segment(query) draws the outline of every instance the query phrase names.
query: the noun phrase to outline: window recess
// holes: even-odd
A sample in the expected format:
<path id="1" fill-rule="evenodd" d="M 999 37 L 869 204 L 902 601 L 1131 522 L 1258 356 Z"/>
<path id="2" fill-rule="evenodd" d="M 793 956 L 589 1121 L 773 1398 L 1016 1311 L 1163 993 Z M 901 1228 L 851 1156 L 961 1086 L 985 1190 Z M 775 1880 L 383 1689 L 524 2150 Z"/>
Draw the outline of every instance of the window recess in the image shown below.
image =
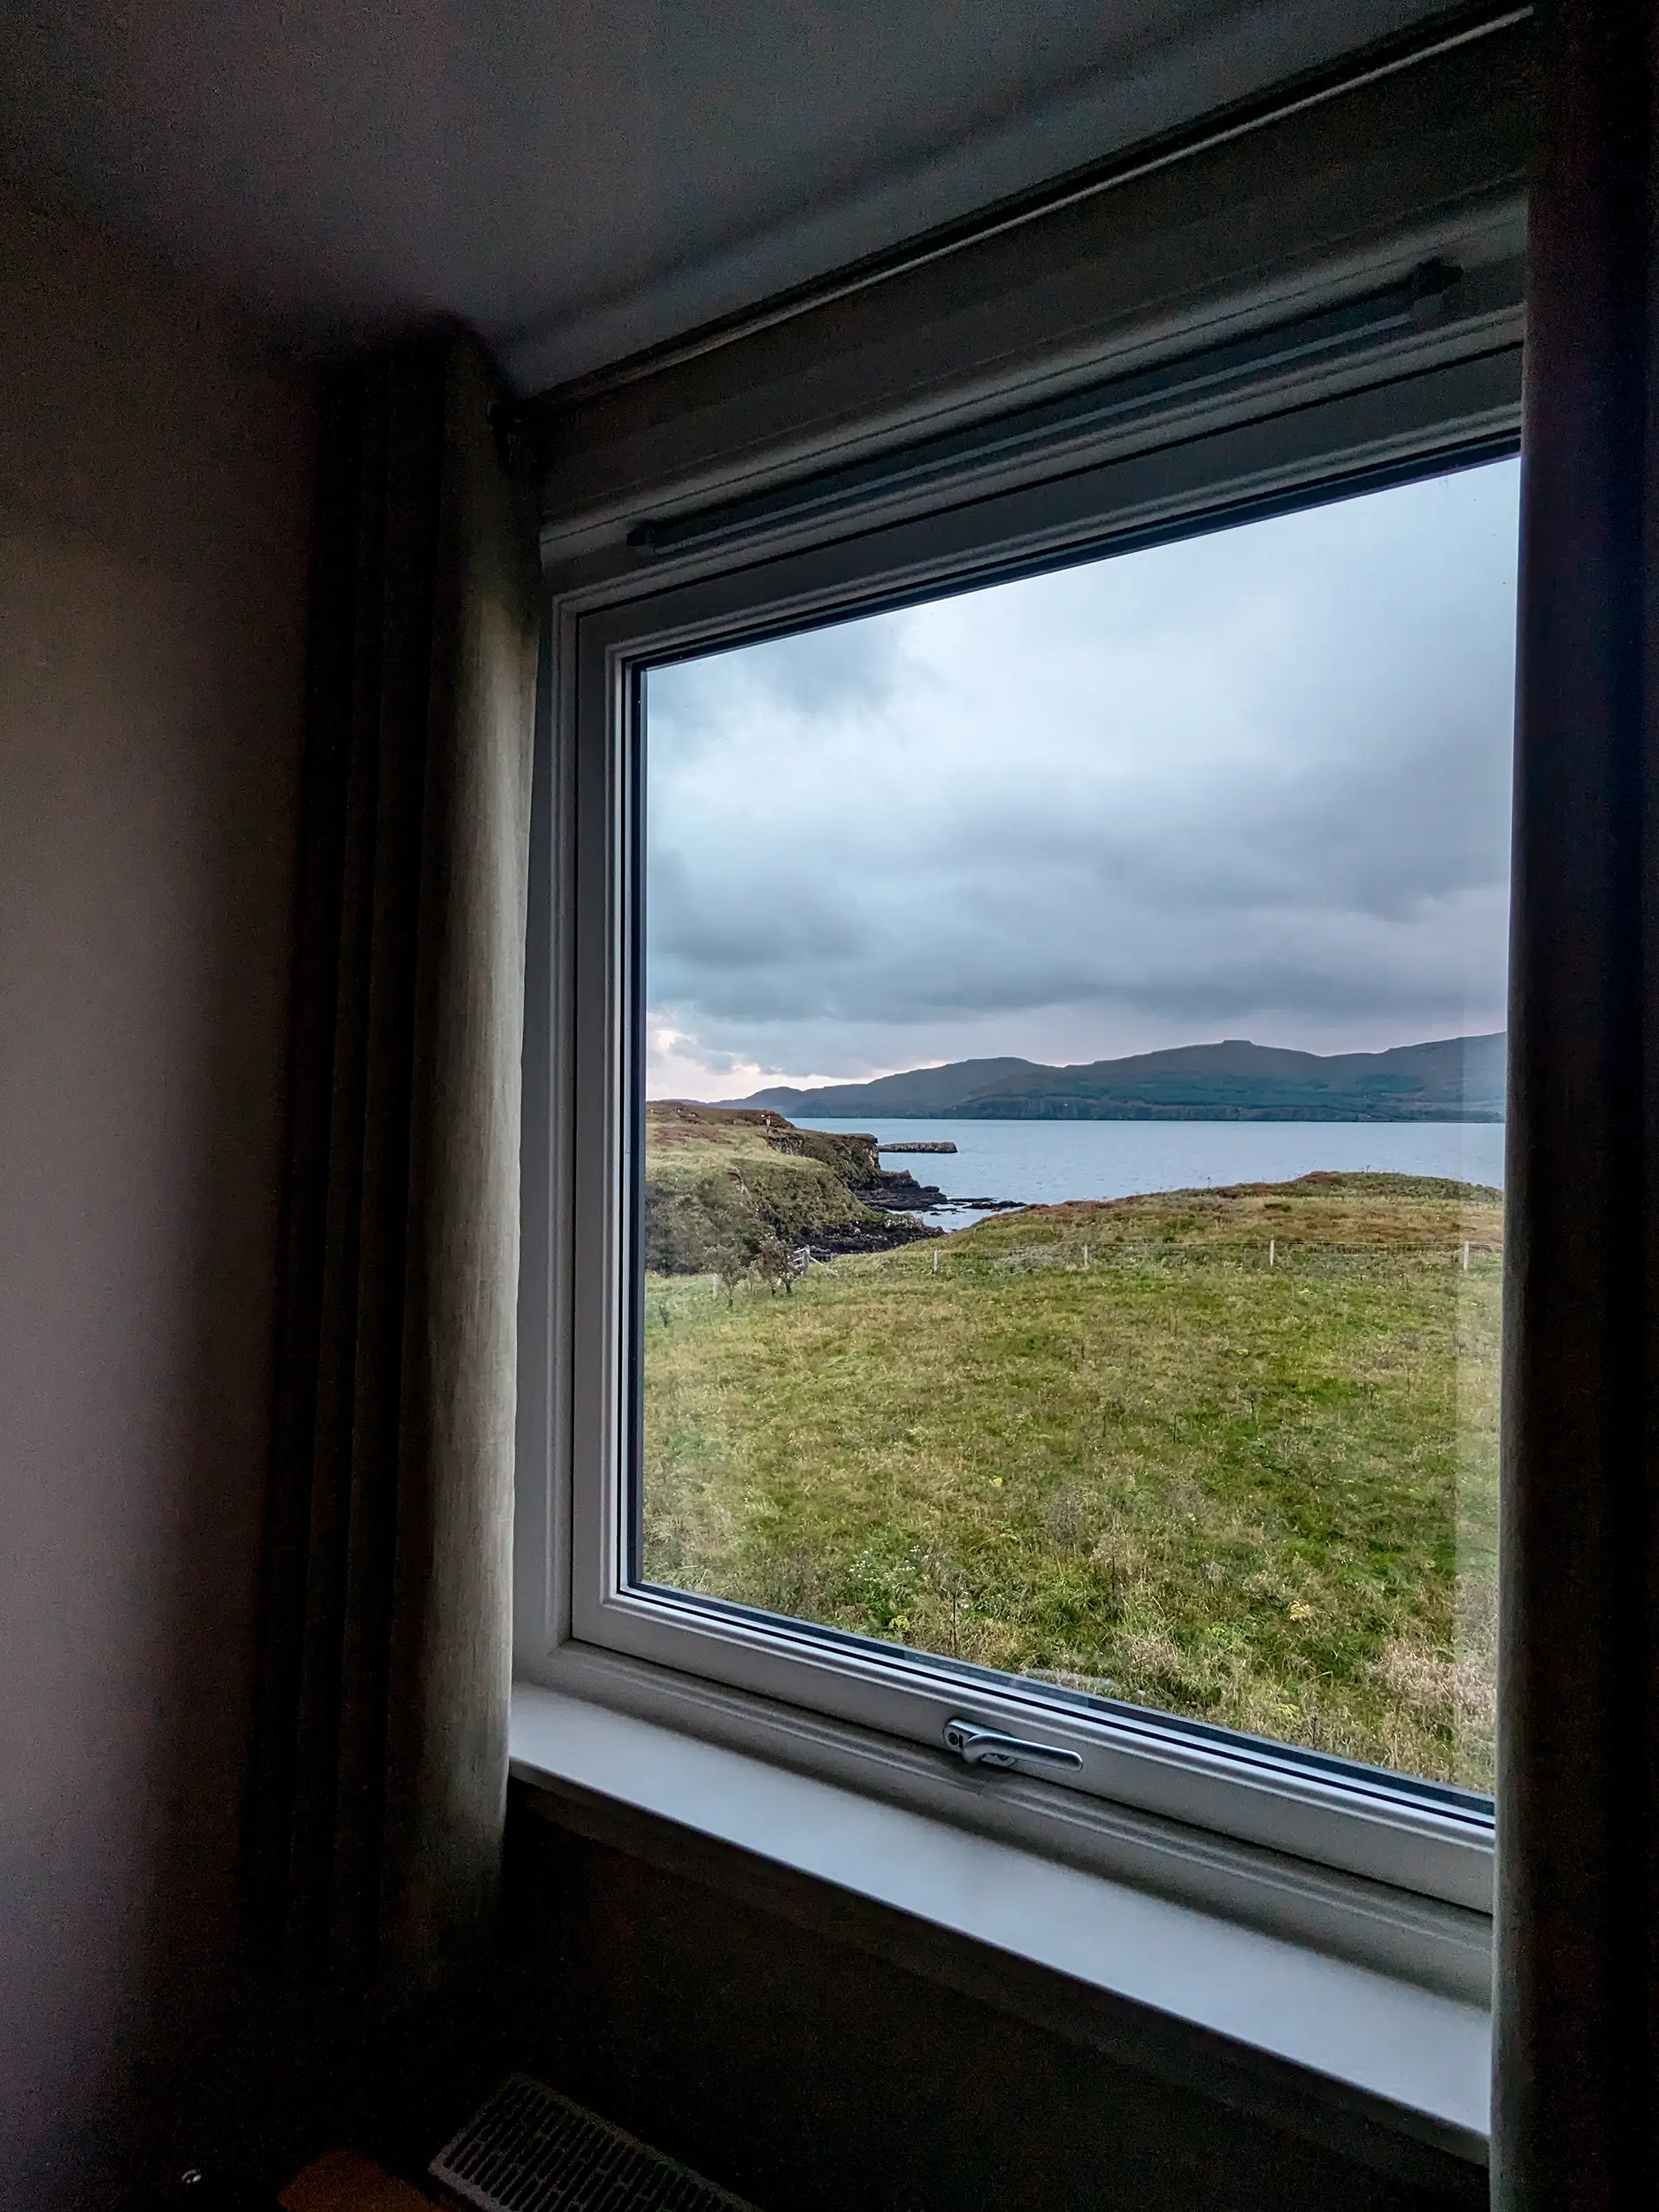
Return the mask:
<path id="1" fill-rule="evenodd" d="M 1463 273 L 1433 313 L 1398 334 L 1394 358 L 1426 366 L 1519 339 L 1525 186 L 1536 88 L 1528 9 L 1461 9 L 1349 68 L 1103 161 L 1096 170 L 869 267 L 843 273 L 685 341 L 515 405 L 503 419 L 503 435 L 541 467 L 546 555 L 562 578 L 662 568 L 669 526 L 682 518 L 963 433 L 962 468 L 990 488 L 995 453 L 972 443 L 985 424 L 1093 391 L 1110 407 L 1109 387 L 1332 311 L 1344 318 L 1441 265 Z M 1116 433 L 1125 442 L 1160 434 L 1160 412 L 1146 388 Z M 932 501 L 948 504 L 962 479 L 942 448 L 929 457 Z M 1218 422 L 1225 395 L 1210 391 L 1199 412 Z M 846 503 L 835 527 L 856 526 L 856 503 Z M 1344 371 L 1333 357 L 1325 388 L 1340 387 Z M 1067 457 L 1056 423 L 1051 460 Z M 772 541 L 789 538 L 780 509 Z M 1029 472 L 1030 453 L 1003 457 Z"/>
<path id="2" fill-rule="evenodd" d="M 891 418 L 864 419 L 864 452 L 813 465 L 659 469 L 653 495 L 627 472 L 646 449 L 619 436 L 609 457 L 618 465 L 605 501 L 549 522 L 545 540 L 553 580 L 532 916 L 517 1668 L 522 1678 L 615 1704 L 903 1801 L 932 1802 L 943 1791 L 954 1816 L 1180 1891 L 1196 1861 L 1179 1839 L 1204 1838 L 1229 1869 L 1215 1895 L 1270 1924 L 1463 1993 L 1483 1975 L 1493 1832 L 1478 1758 L 1387 1751 L 1386 1732 L 1246 1720 L 1248 1700 L 1210 1699 L 1226 1668 L 1180 1701 L 1146 1688 L 1156 1669 L 1125 1692 L 1105 1659 L 1096 1668 L 1022 1655 L 978 1626 L 985 1596 L 957 1553 L 873 1531 L 860 1565 L 856 1543 L 829 1594 L 794 1598 L 687 1543 L 686 1529 L 710 1500 L 707 1392 L 660 1363 L 712 1317 L 813 1312 L 818 1284 L 949 1270 L 982 1249 L 986 1295 L 1102 1296 L 1121 1213 L 1091 1216 L 1089 1234 L 1002 1233 L 996 1222 L 940 1239 L 814 1257 L 808 1230 L 696 1269 L 661 1246 L 661 1211 L 647 1201 L 663 1118 L 646 1110 L 672 1094 L 699 1095 L 690 1079 L 665 1090 L 647 1081 L 655 919 L 676 894 L 650 842 L 678 803 L 653 760 L 664 701 L 794 637 L 846 641 L 859 626 L 970 605 L 968 595 L 1065 587 L 1128 561 L 1244 541 L 1251 528 L 1311 528 L 1367 511 L 1367 499 L 1428 502 L 1425 557 L 1466 532 L 1471 559 L 1513 560 L 1502 527 L 1502 497 L 1479 492 L 1509 467 L 1519 422 L 1519 204 L 1505 164 L 1518 126 L 1448 120 L 1447 86 L 1428 104 L 1441 123 L 1396 163 L 1415 191 L 1408 220 L 1386 231 L 1378 214 L 1363 268 L 1327 264 L 1311 287 L 1307 254 L 1211 294 L 1205 341 L 1056 389 L 1039 373 L 998 407 L 927 436 L 894 437 Z M 1415 1290 L 1377 1258 L 1394 1231 L 1356 1225 L 1363 1193 L 1321 1245 L 1293 1225 L 1240 1221 L 1225 1265 L 1252 1269 L 1251 1295 L 1397 1299 L 1398 1337 L 1440 1346 L 1425 1357 L 1441 1425 L 1419 1444 L 1440 1471 L 1463 1453 L 1486 1371 L 1465 1361 L 1477 1294 L 1489 1303 L 1502 1247 L 1479 1201 L 1422 1194 L 1416 1236 L 1428 1272 Z M 1440 1641 L 1378 1639 L 1377 1622 L 1396 1602 L 1409 1628 L 1398 1531 L 1363 1527 L 1363 1497 L 1327 1579 L 1353 1591 L 1373 1641 L 1356 1664 L 1401 1696 L 1480 1700 L 1443 1621 Z M 1404 1467 L 1416 1448 L 1398 1430 L 1392 1351 L 1368 1384 L 1356 1370 L 1307 1386 L 1308 1423 L 1267 1409 L 1317 1459 L 1336 1432 L 1318 1430 L 1317 1390 L 1351 1392 L 1377 1467 Z M 1170 1402 L 1152 1408 L 1170 1496 L 1208 1512 L 1203 1418 Z M 1293 1643 L 1315 1600 L 1292 1585 L 1299 1540 L 1286 1535 L 1268 1579 L 1239 1601 L 1226 1632 L 1279 1604 Z M 1356 787 L 1354 819 L 1392 813 L 1406 846 L 1419 836 L 1409 780 Z M 966 1769 L 949 1731 L 1002 1736 L 1042 1748 L 1011 1770 Z M 1463 1553 L 1472 1538 L 1462 1522 L 1436 1525 L 1438 1604 L 1464 1603 Z M 811 872 L 783 864 L 757 925 L 787 939 Z M 1478 139 L 1458 193 L 1425 220 L 1422 170 Z M 1523 60 L 1496 41 L 1486 52 L 1493 83 L 1517 108 Z M 1460 696 L 1495 668 L 1489 607 L 1479 616 L 1486 660 L 1448 673 Z M 1137 1245 L 1138 1266 L 1161 1238 L 1167 1275 L 1189 1230 L 1161 1219 Z M 1114 1058 L 1094 1040 L 1023 1056 L 1045 1065 Z M 706 1425 L 655 1497 L 665 1437 Z M 746 787 L 740 774 L 727 793 L 765 795 L 780 759 L 756 752 Z M 710 1509 L 718 1521 L 756 1490 L 751 1466 Z M 736 1164 L 742 1186 L 772 1171 L 764 1133 L 752 1162 Z M 741 1399 L 754 1369 L 717 1378 L 714 1395 Z M 1311 1923 L 1284 1901 L 1300 1885 L 1322 1899 Z M 936 1160 L 880 1156 L 933 1185 Z M 1141 1571 L 1126 1540 L 1113 1571 L 1125 1589 Z M 1056 1543 L 1079 1555 L 1061 1500 Z M 632 420 L 651 380 L 626 388 Z M 1268 142 L 1253 150 L 1263 174 L 1274 170 Z M 949 1056 L 919 1046 L 902 1065 Z"/>

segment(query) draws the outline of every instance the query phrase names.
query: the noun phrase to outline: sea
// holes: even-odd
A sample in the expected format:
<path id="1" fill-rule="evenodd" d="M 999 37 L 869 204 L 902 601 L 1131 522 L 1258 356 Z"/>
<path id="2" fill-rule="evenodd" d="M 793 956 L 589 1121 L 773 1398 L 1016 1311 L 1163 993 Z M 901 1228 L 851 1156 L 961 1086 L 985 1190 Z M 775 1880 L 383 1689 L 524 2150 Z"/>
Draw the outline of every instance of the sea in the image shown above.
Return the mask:
<path id="1" fill-rule="evenodd" d="M 986 1217 L 985 1200 L 1050 1203 L 1254 1181 L 1285 1181 L 1313 1171 L 1372 1171 L 1448 1178 L 1502 1188 L 1505 1128 L 1500 1123 L 1079 1121 L 811 1118 L 801 1109 L 791 1115 L 797 1125 L 836 1133 L 873 1133 L 880 1147 L 929 1141 L 954 1141 L 956 1155 L 891 1155 L 883 1164 L 911 1171 L 918 1182 L 940 1187 L 952 1203 L 922 1217 L 941 1229 L 960 1229 Z"/>

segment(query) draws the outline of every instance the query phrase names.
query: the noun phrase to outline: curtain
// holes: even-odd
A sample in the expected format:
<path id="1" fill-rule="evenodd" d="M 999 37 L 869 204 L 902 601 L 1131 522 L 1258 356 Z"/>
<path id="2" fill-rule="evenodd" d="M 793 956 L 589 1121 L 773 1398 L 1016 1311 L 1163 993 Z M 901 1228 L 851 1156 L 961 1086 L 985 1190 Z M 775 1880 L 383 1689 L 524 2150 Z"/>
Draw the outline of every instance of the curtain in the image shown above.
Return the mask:
<path id="1" fill-rule="evenodd" d="M 391 348 L 328 373 L 321 391 L 292 1064 L 286 1256 L 250 1861 L 255 1920 L 266 1953 L 293 1985 L 417 1997 L 473 1964 L 491 1938 L 505 1801 L 524 958 L 537 598 L 534 531 L 494 449 L 489 364 L 464 334 Z"/>
<path id="2" fill-rule="evenodd" d="M 1659 401 L 1659 244 L 1655 203 L 1655 28 L 1651 0 L 1563 0 L 1549 25 L 1540 152 L 1532 203 L 1523 473 L 1511 1024 L 1502 1554 L 1493 2201 L 1505 2212 L 1574 2212 L 1659 2204 L 1659 618 L 1655 401 Z"/>

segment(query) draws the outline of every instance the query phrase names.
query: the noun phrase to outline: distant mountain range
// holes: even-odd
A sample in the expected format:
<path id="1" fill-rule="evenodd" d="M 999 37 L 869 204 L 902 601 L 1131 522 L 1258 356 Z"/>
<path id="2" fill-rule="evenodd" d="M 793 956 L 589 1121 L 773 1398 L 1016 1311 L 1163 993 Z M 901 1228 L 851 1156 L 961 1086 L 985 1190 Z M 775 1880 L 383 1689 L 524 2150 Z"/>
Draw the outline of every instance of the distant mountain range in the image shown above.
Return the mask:
<path id="1" fill-rule="evenodd" d="M 1506 1036 L 1499 1033 L 1406 1045 L 1381 1052 L 1322 1056 L 1233 1040 L 1071 1066 L 1051 1067 L 1013 1057 L 976 1060 L 887 1076 L 872 1081 L 807 1089 L 778 1086 L 726 1103 L 775 1110 L 788 1117 L 1181 1120 L 1500 1121 L 1504 1118 Z"/>

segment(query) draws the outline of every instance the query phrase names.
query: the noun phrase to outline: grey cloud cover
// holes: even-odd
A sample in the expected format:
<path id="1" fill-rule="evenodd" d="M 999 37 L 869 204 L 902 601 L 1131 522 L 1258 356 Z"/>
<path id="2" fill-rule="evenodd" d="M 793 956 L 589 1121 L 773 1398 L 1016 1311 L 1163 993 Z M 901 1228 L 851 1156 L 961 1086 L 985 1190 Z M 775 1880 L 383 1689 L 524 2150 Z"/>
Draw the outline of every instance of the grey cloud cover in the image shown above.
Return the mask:
<path id="1" fill-rule="evenodd" d="M 648 995 L 653 1093 L 736 1094 L 764 1079 L 850 1079 L 933 1060 L 1003 1054 L 1072 1062 L 1227 1034 L 1320 1050 L 1366 1048 L 1503 1024 L 1517 467 L 1503 463 L 653 672 L 648 679 Z"/>

